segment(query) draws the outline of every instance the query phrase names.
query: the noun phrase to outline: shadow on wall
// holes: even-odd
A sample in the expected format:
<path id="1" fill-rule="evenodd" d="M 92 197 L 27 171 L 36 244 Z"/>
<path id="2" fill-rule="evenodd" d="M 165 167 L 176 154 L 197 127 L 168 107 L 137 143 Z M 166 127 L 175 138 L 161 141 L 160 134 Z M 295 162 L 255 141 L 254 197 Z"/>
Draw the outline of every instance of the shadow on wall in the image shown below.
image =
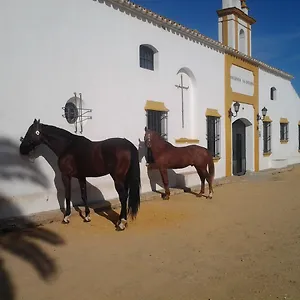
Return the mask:
<path id="1" fill-rule="evenodd" d="M 170 188 L 175 188 L 182 189 L 186 192 L 192 192 L 191 189 L 186 186 L 185 176 L 183 174 L 177 173 L 172 169 L 167 169 L 168 173 L 169 185 Z M 151 190 L 158 193 L 162 194 L 162 192 L 158 191 L 157 192 L 156 185 L 157 185 L 163 189 L 164 189 L 164 187 L 161 176 L 159 170 L 155 169 L 148 169 L 147 167 L 147 174 L 150 182 Z M 140 140 L 139 141 L 139 148 L 138 146 L 139 154 L 139 162 L 141 163 L 143 157 L 146 157 L 147 149 L 144 142 Z"/>
<path id="2" fill-rule="evenodd" d="M 98 188 L 91 184 L 87 180 L 87 193 L 88 205 L 90 209 L 93 209 L 95 213 L 107 219 L 116 225 L 119 215 L 113 210 L 110 202 L 105 200 L 103 194 Z M 58 166 L 58 159 L 55 153 L 49 148 L 43 144 L 36 149 L 34 154 L 35 158 L 42 157 L 46 160 L 53 170 L 55 175 L 54 179 L 54 183 L 56 190 L 57 194 L 57 198 L 61 212 L 64 214 L 65 210 L 65 191 L 63 183 L 61 177 L 61 173 Z M 82 210 L 84 210 L 84 204 L 82 199 L 80 190 L 79 185 L 77 179 L 72 178 L 72 191 L 71 198 L 72 204 L 74 208 L 79 214 L 83 219 Z"/>
<path id="3" fill-rule="evenodd" d="M 45 252 L 37 242 L 39 241 L 56 246 L 65 244 L 64 240 L 57 234 L 49 230 L 39 227 L 34 223 L 24 217 L 18 217 L 18 219 L 0 220 L 0 252 L 7 252 L 13 254 L 27 262 L 36 270 L 42 279 L 46 281 L 54 278 L 57 272 L 57 265 L 54 259 Z M 48 184 L 46 177 L 36 165 L 22 159 L 19 155 L 19 150 L 18 145 L 7 139 L 0 138 L 0 181 L 8 180 L 7 181 L 16 179 L 31 182 L 46 188 Z M 12 300 L 16 299 L 16 295 L 13 281 L 9 273 L 9 266 L 6 265 L 4 258 L 0 256 L 0 299 Z M 0 191 L 0 216 L 4 210 L 18 216 L 22 214 L 17 207 L 9 201 L 9 200 L 4 194 L 5 191 Z"/>

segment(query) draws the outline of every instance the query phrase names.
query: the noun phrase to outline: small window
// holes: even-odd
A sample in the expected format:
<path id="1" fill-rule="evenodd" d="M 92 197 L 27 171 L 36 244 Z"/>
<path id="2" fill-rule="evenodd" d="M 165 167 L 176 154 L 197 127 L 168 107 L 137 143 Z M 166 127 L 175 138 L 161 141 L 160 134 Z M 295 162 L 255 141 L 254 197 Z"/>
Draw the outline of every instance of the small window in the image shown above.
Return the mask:
<path id="1" fill-rule="evenodd" d="M 270 90 L 270 99 L 272 100 L 276 100 L 277 96 L 277 91 L 275 87 L 272 87 Z"/>
<path id="2" fill-rule="evenodd" d="M 298 124 L 298 151 L 300 151 L 300 124 Z"/>
<path id="3" fill-rule="evenodd" d="M 243 29 L 241 29 L 239 33 L 239 51 L 243 53 L 247 52 L 246 51 L 245 38 L 245 33 Z"/>
<path id="4" fill-rule="evenodd" d="M 283 142 L 287 142 L 288 140 L 288 123 L 280 123 L 280 141 Z"/>
<path id="5" fill-rule="evenodd" d="M 154 55 L 156 51 L 150 47 L 145 45 L 140 45 L 140 54 L 139 52 L 140 58 L 140 67 L 146 69 L 154 71 Z"/>
<path id="6" fill-rule="evenodd" d="M 210 152 L 215 158 L 220 157 L 220 117 L 212 116 L 207 116 L 207 148 Z"/>
<path id="7" fill-rule="evenodd" d="M 266 154 L 270 154 L 271 152 L 271 122 L 264 121 L 263 124 L 263 153 Z"/>
<path id="8" fill-rule="evenodd" d="M 167 125 L 168 117 L 168 113 L 164 111 L 146 110 L 147 116 L 147 128 L 151 130 L 155 131 L 167 141 L 168 139 Z M 154 162 L 152 154 L 150 149 L 148 148 L 147 147 L 147 152 L 146 159 L 147 163 L 152 163 Z"/>

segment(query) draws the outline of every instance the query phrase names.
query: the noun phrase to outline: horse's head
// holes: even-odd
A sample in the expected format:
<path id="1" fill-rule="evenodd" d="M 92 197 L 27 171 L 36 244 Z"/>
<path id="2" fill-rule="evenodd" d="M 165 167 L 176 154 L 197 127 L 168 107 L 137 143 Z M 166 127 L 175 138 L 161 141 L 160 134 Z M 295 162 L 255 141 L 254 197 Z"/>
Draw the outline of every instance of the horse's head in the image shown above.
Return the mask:
<path id="1" fill-rule="evenodd" d="M 21 154 L 24 155 L 28 155 L 38 146 L 42 143 L 42 136 L 40 120 L 35 119 L 33 123 L 28 129 L 26 134 L 24 138 L 22 137 L 20 138 L 21 144 L 19 149 Z"/>

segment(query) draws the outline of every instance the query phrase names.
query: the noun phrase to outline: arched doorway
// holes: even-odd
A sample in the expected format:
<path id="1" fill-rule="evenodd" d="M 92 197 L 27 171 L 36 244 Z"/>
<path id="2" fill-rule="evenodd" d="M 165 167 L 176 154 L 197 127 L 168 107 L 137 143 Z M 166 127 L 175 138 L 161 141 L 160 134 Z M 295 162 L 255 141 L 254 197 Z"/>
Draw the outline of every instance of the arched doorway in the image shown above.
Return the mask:
<path id="1" fill-rule="evenodd" d="M 246 126 L 245 122 L 241 119 L 237 119 L 232 125 L 232 171 L 233 175 L 240 176 L 245 174 L 246 172 Z"/>

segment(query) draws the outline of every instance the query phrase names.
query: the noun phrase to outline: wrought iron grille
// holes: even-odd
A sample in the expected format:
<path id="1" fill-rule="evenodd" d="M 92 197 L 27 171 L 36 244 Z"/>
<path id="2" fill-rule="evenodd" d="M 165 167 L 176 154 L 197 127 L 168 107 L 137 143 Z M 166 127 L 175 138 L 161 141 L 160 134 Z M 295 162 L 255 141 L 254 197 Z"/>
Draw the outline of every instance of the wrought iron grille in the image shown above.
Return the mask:
<path id="1" fill-rule="evenodd" d="M 220 155 L 220 118 L 218 117 L 211 116 L 207 116 L 207 148 L 214 157 L 219 157 Z"/>
<path id="2" fill-rule="evenodd" d="M 167 141 L 168 139 L 168 127 L 167 129 L 168 124 L 167 119 L 168 121 L 168 116 L 167 112 L 157 111 L 151 110 L 147 110 L 147 128 L 151 130 L 155 131 Z M 153 163 L 154 161 L 152 154 L 151 149 L 147 148 L 147 154 L 146 159 L 147 163 Z"/>
<path id="3" fill-rule="evenodd" d="M 140 48 L 140 67 L 143 68 L 151 70 L 154 70 L 154 51 L 150 48 L 144 45 L 141 45 Z"/>
<path id="4" fill-rule="evenodd" d="M 280 123 L 280 140 L 283 141 L 287 141 L 288 139 L 288 124 L 286 123 Z"/>
<path id="5" fill-rule="evenodd" d="M 298 151 L 300 151 L 300 125 L 298 125 Z"/>
<path id="6" fill-rule="evenodd" d="M 263 153 L 270 153 L 271 151 L 271 122 L 263 122 Z"/>

